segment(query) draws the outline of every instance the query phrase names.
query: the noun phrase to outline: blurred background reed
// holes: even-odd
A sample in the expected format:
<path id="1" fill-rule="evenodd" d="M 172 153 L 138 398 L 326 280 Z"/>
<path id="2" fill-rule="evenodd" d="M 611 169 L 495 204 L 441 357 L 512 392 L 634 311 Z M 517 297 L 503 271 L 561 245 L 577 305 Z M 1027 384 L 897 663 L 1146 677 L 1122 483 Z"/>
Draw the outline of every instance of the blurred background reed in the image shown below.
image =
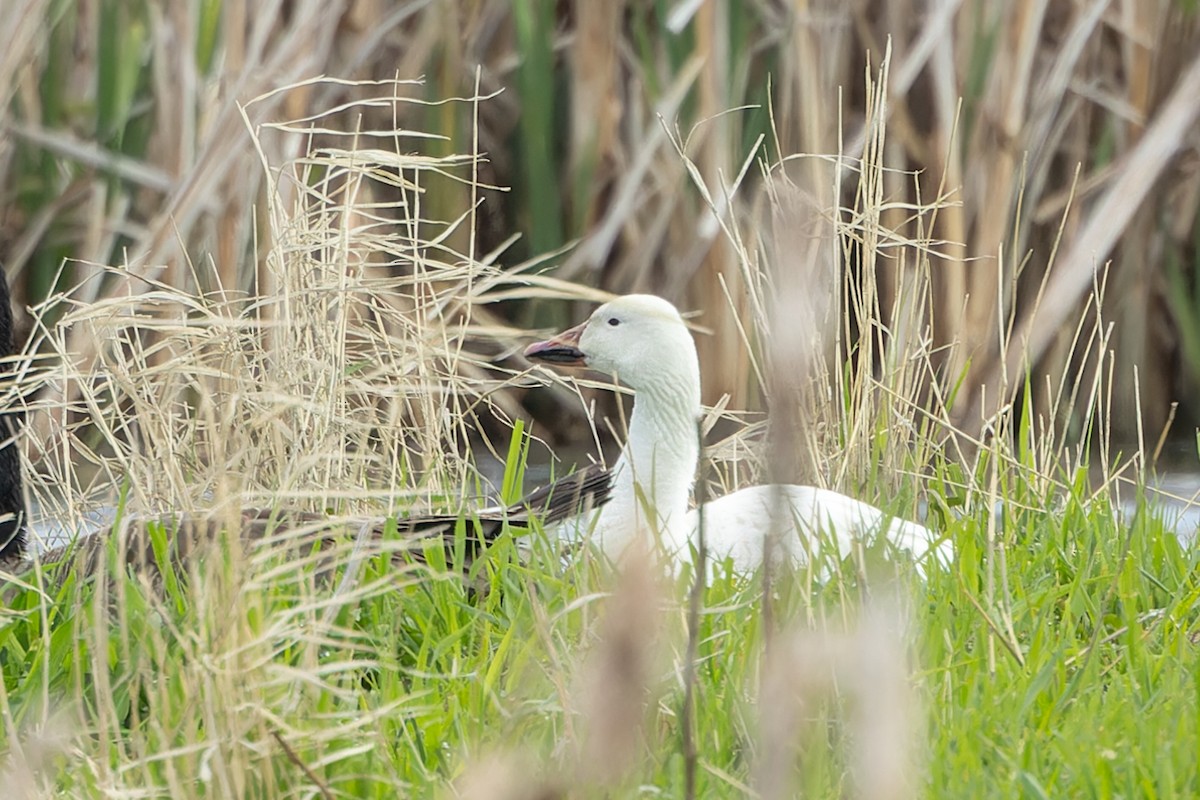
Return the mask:
<path id="1" fill-rule="evenodd" d="M 421 197 L 429 219 L 452 219 L 481 200 L 475 225 L 455 227 L 446 243 L 453 251 L 511 267 L 538 258 L 554 275 L 614 292 L 651 291 L 703 313 L 700 346 L 708 403 L 728 394 L 733 408 L 753 408 L 762 401 L 734 322 L 750 311 L 737 254 L 721 231 L 720 215 L 751 215 L 764 178 L 757 164 L 795 153 L 862 156 L 869 99 L 863 82 L 891 46 L 882 226 L 907 239 L 929 242 L 931 291 L 920 293 L 919 321 L 931 331 L 937 381 L 954 390 L 953 421 L 976 433 L 1025 386 L 1021 404 L 1070 431 L 1078 409 L 1058 406 L 1053 389 L 1063 376 L 1095 370 L 1072 354 L 1076 322 L 1082 313 L 1111 335 L 1114 394 L 1104 422 L 1118 439 L 1157 438 L 1179 404 L 1176 432 L 1187 431 L 1200 415 L 1200 125 L 1200 25 L 1193 0 L 983 0 L 756 2 L 508 1 L 395 3 L 382 0 L 209 0 L 164 4 L 144 0 L 10 0 L 0 7 L 0 28 L 7 36 L 0 67 L 0 259 L 15 281 L 17 304 L 30 305 L 87 277 L 93 265 L 116 264 L 179 288 L 202 281 L 267 294 L 263 171 L 247 128 L 283 118 L 365 133 L 407 128 L 439 135 L 401 143 L 402 150 L 442 157 L 478 140 L 478 182 L 447 180 Z M 268 93 L 316 74 L 356 80 L 425 79 L 396 89 L 415 102 L 364 109 L 350 104 L 370 95 L 370 87 L 329 81 Z M 871 276 L 856 275 L 853 257 L 845 259 L 850 281 L 877 280 L 884 321 L 906 290 L 912 265 L 884 259 Z M 500 312 L 520 326 L 554 328 L 583 313 L 562 303 L 516 302 Z M 839 181 L 828 161 L 802 159 L 780 167 L 828 204 Z M 300 129 L 259 131 L 273 163 L 303 155 L 323 134 Z M 95 296 L 131 289 L 123 280 L 91 281 Z M 381 253 L 380 267 L 397 275 L 410 267 Z M 736 204 L 721 196 L 745 172 Z M 1027 352 L 1035 365 L 1025 381 L 1019 358 Z M 1089 303 L 1098 284 L 1106 291 L 1099 309 Z M 911 214 L 908 208 L 932 205 L 936 215 Z M 193 264 L 210 260 L 213 279 Z M 480 103 L 439 102 L 479 95 Z M 716 213 L 696 187 L 712 192 Z"/>

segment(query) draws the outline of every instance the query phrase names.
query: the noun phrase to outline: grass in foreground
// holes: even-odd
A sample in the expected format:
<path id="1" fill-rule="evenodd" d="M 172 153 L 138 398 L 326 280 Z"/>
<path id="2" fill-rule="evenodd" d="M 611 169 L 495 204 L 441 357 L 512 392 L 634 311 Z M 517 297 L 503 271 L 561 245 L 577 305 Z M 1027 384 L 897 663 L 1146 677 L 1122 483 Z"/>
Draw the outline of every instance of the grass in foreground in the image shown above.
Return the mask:
<path id="1" fill-rule="evenodd" d="M 531 796 L 534 783 L 585 794 L 682 796 L 685 766 L 680 723 L 687 575 L 659 583 L 635 572 L 620 579 L 587 554 L 565 563 L 549 543 L 534 535 L 532 557 L 522 561 L 507 537 L 474 569 L 486 571 L 492 590 L 478 594 L 447 568 L 367 566 L 350 586 L 314 583 L 309 569 L 225 551 L 214 553 L 187 581 L 160 594 L 135 577 L 15 590 L 0 624 L 4 781 L 22 796 L 447 796 L 499 763 L 524 764 L 508 795 L 498 777 L 478 796 Z M 807 573 L 775 577 L 770 638 L 774 662 L 763 673 L 764 627 L 760 582 L 717 571 L 704 596 L 696 690 L 697 796 L 742 796 L 750 786 L 776 786 L 765 770 L 785 759 L 784 785 L 817 797 L 880 794 L 872 770 L 892 759 L 903 765 L 898 774 L 926 797 L 1193 796 L 1199 784 L 1196 560 L 1148 510 L 1121 524 L 1110 510 L 1074 492 L 1006 512 L 997 539 L 1006 567 L 986 600 L 987 517 L 964 517 L 948 526 L 962 556 L 953 569 L 920 582 L 902 567 L 899 581 L 865 580 L 849 562 L 824 583 Z M 888 594 L 910 615 L 901 637 L 872 621 Z M 610 719 L 632 690 L 636 714 Z M 787 732 L 787 742 L 764 740 L 764 730 Z"/>

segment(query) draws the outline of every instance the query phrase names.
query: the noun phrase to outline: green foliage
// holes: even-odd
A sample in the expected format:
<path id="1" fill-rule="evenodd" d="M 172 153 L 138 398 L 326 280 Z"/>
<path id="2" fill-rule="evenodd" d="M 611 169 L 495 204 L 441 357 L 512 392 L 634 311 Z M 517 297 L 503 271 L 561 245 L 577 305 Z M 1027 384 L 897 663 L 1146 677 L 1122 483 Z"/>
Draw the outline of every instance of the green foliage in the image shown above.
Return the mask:
<path id="1" fill-rule="evenodd" d="M 516 134 L 516 150 L 522 164 L 521 180 L 517 185 L 527 199 L 523 214 L 525 227 L 529 231 L 531 252 L 538 255 L 556 249 L 563 242 L 559 171 L 556 167 L 561 158 L 560 131 L 556 101 L 555 71 L 553 67 L 552 42 L 554 27 L 554 4 L 548 0 L 518 0 L 513 6 L 513 21 L 522 58 L 517 80 L 522 97 L 528 98 Z"/>
<path id="2" fill-rule="evenodd" d="M 9 592 L 0 645 L 6 720 L 0 753 L 51 723 L 45 712 L 69 715 L 68 739 L 105 763 L 97 771 L 70 768 L 64 755 L 42 765 L 47 789 L 76 796 L 99 795 L 108 769 L 123 771 L 122 785 L 175 796 L 208 796 L 232 790 L 259 797 L 313 791 L 312 772 L 330 792 L 371 797 L 437 795 L 487 753 L 520 747 L 551 777 L 566 769 L 579 727 L 578 664 L 594 645 L 611 587 L 609 566 L 581 556 L 566 563 L 543 534 L 514 528 L 468 568 L 461 547 L 448 564 L 439 545 L 425 550 L 430 566 L 399 570 L 382 556 L 365 565 L 352 593 L 336 593 L 345 563 L 324 583 L 277 560 L 242 563 L 237 553 L 219 549 L 184 581 L 158 587 L 134 575 L 53 583 L 51 567 Z M 932 570 L 924 583 L 901 565 L 902 593 L 911 612 L 911 677 L 924 709 L 913 717 L 927 797 L 1193 796 L 1197 788 L 1198 685 L 1193 642 L 1200 620 L 1197 554 L 1184 548 L 1150 508 L 1122 521 L 1106 503 L 1093 501 L 1083 476 L 1063 490 L 1034 498 L 1029 487 L 1006 487 L 993 545 L 988 544 L 987 504 L 945 518 L 960 559 L 950 571 Z M 755 781 L 761 708 L 785 699 L 759 696 L 764 633 L 760 580 L 717 565 L 706 591 L 699 640 L 697 721 L 701 796 L 732 796 Z M 835 693 L 810 708 L 795 743 L 796 784 L 812 797 L 848 793 L 854 696 Z M 819 581 L 819 569 L 774 577 L 771 614 L 776 632 L 857 619 L 870 585 L 849 562 Z M 653 787 L 678 796 L 684 771 L 677 716 L 682 690 L 670 665 L 655 683 L 635 772 L 617 785 Z M 689 569 L 668 582 L 664 636 L 678 664 Z M 989 569 L 1001 571 L 990 597 L 983 577 Z"/>

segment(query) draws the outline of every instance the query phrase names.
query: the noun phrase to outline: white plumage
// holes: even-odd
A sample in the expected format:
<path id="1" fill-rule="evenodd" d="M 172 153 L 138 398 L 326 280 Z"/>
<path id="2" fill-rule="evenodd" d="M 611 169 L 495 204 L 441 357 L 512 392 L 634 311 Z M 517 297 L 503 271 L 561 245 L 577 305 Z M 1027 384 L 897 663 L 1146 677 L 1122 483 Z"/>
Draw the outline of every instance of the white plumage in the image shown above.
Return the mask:
<path id="1" fill-rule="evenodd" d="M 526 349 L 526 356 L 552 364 L 590 367 L 613 375 L 636 392 L 628 440 L 615 467 L 612 499 L 589 522 L 594 540 L 614 559 L 638 536 L 657 535 L 668 552 L 680 559 L 689 559 L 700 521 L 699 511 L 688 508 L 700 453 L 696 424 L 700 414 L 700 373 L 694 342 L 675 306 L 658 297 L 631 294 L 599 307 L 585 323 Z M 749 572 L 762 565 L 766 535 L 774 531 L 778 559 L 802 565 L 819 549 L 836 543 L 839 557 L 847 556 L 857 541 L 881 535 L 897 548 L 910 552 L 920 570 L 930 559 L 946 565 L 954 559 L 951 544 L 919 524 L 889 517 L 875 507 L 828 490 L 792 484 L 748 487 L 704 504 L 704 534 L 710 556 L 717 560 L 731 559 L 737 571 Z"/>

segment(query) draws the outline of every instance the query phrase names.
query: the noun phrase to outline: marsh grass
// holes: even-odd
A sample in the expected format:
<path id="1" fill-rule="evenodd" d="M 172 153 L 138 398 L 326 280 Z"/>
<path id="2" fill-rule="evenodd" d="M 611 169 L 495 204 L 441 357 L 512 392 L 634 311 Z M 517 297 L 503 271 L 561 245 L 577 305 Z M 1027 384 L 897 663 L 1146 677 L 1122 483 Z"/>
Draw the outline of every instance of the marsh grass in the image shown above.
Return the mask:
<path id="1" fill-rule="evenodd" d="M 1016 435 L 971 439 L 952 429 L 944 397 L 923 395 L 917 377 L 938 368 L 925 328 L 936 240 L 902 237 L 884 225 L 885 114 L 878 113 L 864 160 L 829 157 L 861 190 L 827 220 L 852 282 L 829 293 L 839 308 L 824 365 L 813 356 L 814 386 L 761 384 L 756 391 L 798 391 L 812 478 L 910 515 L 920 493 L 958 554 L 954 566 L 918 580 L 908 566 L 872 549 L 772 577 L 767 618 L 761 581 L 714 564 L 691 632 L 685 599 L 694 575 L 614 568 L 586 549 L 570 560 L 536 528 L 503 536 L 470 569 L 486 575 L 489 592 L 459 578 L 460 556 L 429 548 L 426 564 L 398 568 L 382 556 L 358 564 L 351 532 L 329 581 L 317 581 L 311 559 L 249 551 L 227 540 L 160 587 L 117 568 L 93 581 L 36 571 L 13 589 L 0 622 L 2 781 L 24 796 L 515 797 L 672 795 L 692 782 L 697 796 L 1027 796 L 1194 795 L 1197 774 L 1196 560 L 1146 505 L 1129 521 L 1113 510 L 1113 481 L 1090 483 L 1084 448 L 1071 457 L 1031 412 L 994 420 Z M 304 133 L 317 119 L 260 129 L 303 138 L 302 156 L 277 161 L 260 145 L 267 186 L 258 293 L 244 295 L 198 263 L 196 293 L 97 266 L 97 279 L 129 281 L 128 296 L 84 304 L 67 292 L 38 310 L 40 345 L 14 395 L 31 398 L 37 498 L 66 518 L 100 497 L 118 497 L 119 526 L 163 510 L 279 503 L 346 516 L 460 507 L 480 487 L 466 454 L 479 404 L 503 401 L 493 389 L 519 379 L 494 358 L 516 335 L 488 314 L 487 304 L 518 296 L 596 298 L 595 293 L 532 271 L 500 271 L 491 257 L 452 250 L 453 231 L 476 224 L 474 204 L 439 221 L 422 204 L 422 187 L 441 178 L 475 186 L 477 157 L 405 157 L 402 134 Z M 742 343 L 769 374 L 770 296 L 784 285 L 770 231 L 729 184 L 707 188 L 755 306 Z M 736 486 L 776 467 L 751 431 L 710 450 L 722 479 Z M 886 256 L 911 288 L 907 325 L 885 324 L 872 276 Z M 1079 356 L 1098 363 L 1079 390 L 1101 405 L 1107 396 L 1106 327 L 1080 327 Z M 690 632 L 694 643 L 694 769 L 682 750 L 680 730 Z M 506 452 L 505 493 L 519 486 L 527 451 L 519 429 Z M 903 207 L 916 223 L 940 209 L 937 204 Z M 774 181 L 780 161 L 747 162 Z M 372 103 L 403 103 L 385 82 Z M 777 416 L 794 408 L 773 396 Z M 383 278 L 380 259 L 401 276 Z"/>

